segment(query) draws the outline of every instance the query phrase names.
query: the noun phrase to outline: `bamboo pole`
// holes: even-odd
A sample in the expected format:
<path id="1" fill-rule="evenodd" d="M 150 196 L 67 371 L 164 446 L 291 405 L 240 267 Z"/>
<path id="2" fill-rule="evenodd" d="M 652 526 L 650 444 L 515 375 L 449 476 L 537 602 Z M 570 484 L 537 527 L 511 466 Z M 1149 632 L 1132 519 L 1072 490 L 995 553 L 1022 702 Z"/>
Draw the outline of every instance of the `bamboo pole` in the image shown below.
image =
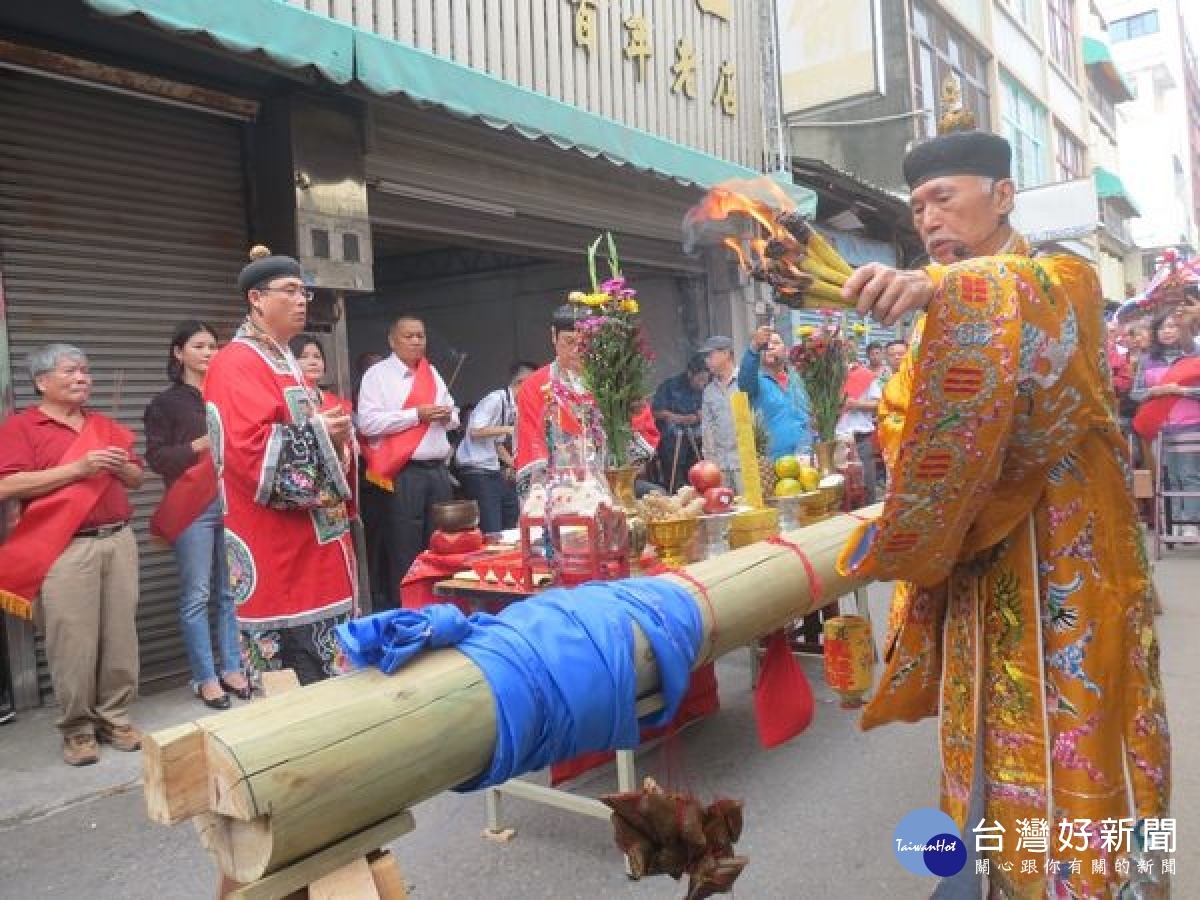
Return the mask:
<path id="1" fill-rule="evenodd" d="M 495 742 L 495 701 L 481 671 L 458 651 L 447 649 L 425 653 L 392 677 L 367 669 L 196 721 L 203 734 L 209 811 L 197 818 L 204 842 L 225 874 L 240 882 L 252 882 L 388 820 L 416 804 L 480 774 L 489 765 Z M 688 567 L 687 573 L 705 588 L 705 597 L 688 581 L 667 574 L 695 596 L 704 621 L 705 640 L 697 666 L 760 638 L 863 584 L 836 574 L 835 560 L 857 520 L 849 516 L 839 516 L 785 535 L 803 549 L 823 589 L 815 597 L 804 563 L 791 548 L 767 543 L 755 544 Z M 168 822 L 180 807 L 177 784 L 195 778 L 178 763 L 178 732 L 170 730 L 149 736 L 144 745 L 145 791 L 150 816 Z M 639 698 L 658 691 L 658 672 L 653 658 L 635 625 Z"/>

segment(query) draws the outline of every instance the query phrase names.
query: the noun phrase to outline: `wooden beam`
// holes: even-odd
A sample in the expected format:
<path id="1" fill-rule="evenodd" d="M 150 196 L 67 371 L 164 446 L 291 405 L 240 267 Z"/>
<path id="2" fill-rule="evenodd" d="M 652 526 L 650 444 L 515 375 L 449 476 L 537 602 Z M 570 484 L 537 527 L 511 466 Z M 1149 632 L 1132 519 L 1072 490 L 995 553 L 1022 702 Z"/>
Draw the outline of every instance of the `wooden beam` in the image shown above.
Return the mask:
<path id="1" fill-rule="evenodd" d="M 222 871 L 242 882 L 252 882 L 307 858 L 486 770 L 495 745 L 495 700 L 481 671 L 457 650 L 445 649 L 424 653 L 391 677 L 371 668 L 315 684 L 202 720 L 210 795 L 202 832 Z M 874 508 L 812 525 L 785 535 L 797 547 L 766 543 L 755 544 L 687 568 L 692 581 L 674 579 L 693 596 L 704 621 L 704 638 L 697 665 L 752 642 L 862 585 L 864 581 L 839 576 L 834 561 L 861 517 L 878 514 Z M 635 626 L 638 698 L 657 694 L 660 682 L 654 658 Z"/>
<path id="2" fill-rule="evenodd" d="M 387 850 L 381 850 L 369 856 L 369 863 L 379 900 L 408 900 L 408 892 L 399 866 L 393 854 Z"/>
<path id="3" fill-rule="evenodd" d="M 195 724 L 189 723 L 144 736 L 142 748 L 142 763 L 147 815 L 151 821 L 166 825 L 173 825 L 209 811 L 209 791 L 205 750 L 205 733 Z"/>

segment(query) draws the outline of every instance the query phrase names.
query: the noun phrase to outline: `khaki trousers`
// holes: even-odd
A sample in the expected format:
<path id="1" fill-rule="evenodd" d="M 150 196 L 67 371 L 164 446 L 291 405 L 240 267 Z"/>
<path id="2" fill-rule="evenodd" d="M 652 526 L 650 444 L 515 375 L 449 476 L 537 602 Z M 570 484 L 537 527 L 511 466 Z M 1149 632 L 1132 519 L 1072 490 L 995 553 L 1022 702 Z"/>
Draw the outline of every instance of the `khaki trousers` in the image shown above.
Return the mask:
<path id="1" fill-rule="evenodd" d="M 133 529 L 128 526 L 109 536 L 74 538 L 51 568 L 43 584 L 38 608 L 55 695 L 62 714 L 56 725 L 65 737 L 75 734 L 94 734 L 97 725 L 117 726 L 130 724 L 128 709 L 135 698 L 139 671 L 139 651 L 135 620 L 139 594 L 138 552 Z"/>

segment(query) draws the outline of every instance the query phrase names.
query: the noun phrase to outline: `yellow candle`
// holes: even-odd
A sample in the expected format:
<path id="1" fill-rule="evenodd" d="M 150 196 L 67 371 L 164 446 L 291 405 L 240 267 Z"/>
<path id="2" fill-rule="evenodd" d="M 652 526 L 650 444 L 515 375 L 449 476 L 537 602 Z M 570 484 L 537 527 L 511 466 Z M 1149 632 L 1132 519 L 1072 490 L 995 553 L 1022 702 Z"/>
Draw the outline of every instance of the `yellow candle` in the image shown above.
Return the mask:
<path id="1" fill-rule="evenodd" d="M 731 395 L 731 404 L 745 499 L 745 501 L 758 510 L 764 507 L 762 487 L 757 461 L 757 454 L 753 434 L 753 419 L 748 397 L 744 392 L 738 391 Z"/>

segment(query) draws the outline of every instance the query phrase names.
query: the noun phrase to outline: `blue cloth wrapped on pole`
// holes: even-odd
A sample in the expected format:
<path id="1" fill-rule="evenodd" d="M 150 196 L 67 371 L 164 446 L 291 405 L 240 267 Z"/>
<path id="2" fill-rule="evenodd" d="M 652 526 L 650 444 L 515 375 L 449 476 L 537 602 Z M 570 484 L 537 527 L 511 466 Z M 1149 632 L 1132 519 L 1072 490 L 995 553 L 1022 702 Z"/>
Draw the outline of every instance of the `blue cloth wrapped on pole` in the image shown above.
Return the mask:
<path id="1" fill-rule="evenodd" d="M 483 789 L 586 752 L 632 748 L 639 743 L 639 725 L 661 725 L 672 721 L 688 688 L 691 672 L 703 641 L 703 619 L 692 595 L 682 585 L 664 578 L 639 578 L 613 582 L 593 582 L 570 590 L 555 589 L 510 606 L 497 615 L 478 613 L 466 618 L 453 605 L 441 604 L 417 610 L 395 610 L 338 625 L 337 637 L 356 666 L 376 665 L 387 674 L 393 672 L 423 649 L 452 645 L 479 666 L 490 685 L 496 705 L 497 741 L 489 770 L 455 789 L 462 791 Z M 636 715 L 636 671 L 633 622 L 640 627 L 657 659 L 664 709 L 639 721 Z"/>

